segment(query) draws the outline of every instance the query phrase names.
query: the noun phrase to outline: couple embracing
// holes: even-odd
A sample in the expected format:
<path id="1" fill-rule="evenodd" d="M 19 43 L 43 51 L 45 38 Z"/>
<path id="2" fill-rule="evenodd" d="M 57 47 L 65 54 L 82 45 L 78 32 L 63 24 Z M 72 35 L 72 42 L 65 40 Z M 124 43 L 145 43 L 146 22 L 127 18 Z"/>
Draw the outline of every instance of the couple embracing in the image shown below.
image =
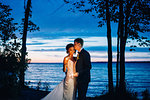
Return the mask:
<path id="1" fill-rule="evenodd" d="M 66 75 L 63 81 L 58 85 L 57 85 L 55 89 L 51 91 L 48 95 L 43 98 L 42 100 L 76 100 L 76 94 L 78 90 L 78 100 L 85 100 L 86 98 L 86 94 L 88 87 L 88 85 L 90 81 L 90 74 L 91 64 L 90 55 L 87 51 L 83 49 L 83 43 L 84 43 L 83 39 L 79 38 L 78 38 L 74 40 L 74 44 L 71 44 L 71 43 L 66 46 L 66 51 L 68 55 L 64 58 L 64 63 L 63 61 L 64 67 L 63 65 L 63 70 L 66 74 Z M 73 57 L 73 55 L 77 49 L 78 52 L 77 57 Z"/>

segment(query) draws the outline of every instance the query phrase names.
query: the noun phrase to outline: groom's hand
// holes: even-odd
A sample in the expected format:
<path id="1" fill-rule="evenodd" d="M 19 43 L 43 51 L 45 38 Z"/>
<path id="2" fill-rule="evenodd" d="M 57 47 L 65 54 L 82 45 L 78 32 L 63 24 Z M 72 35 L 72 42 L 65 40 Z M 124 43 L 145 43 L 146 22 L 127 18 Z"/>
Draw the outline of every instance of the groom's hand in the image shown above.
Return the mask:
<path id="1" fill-rule="evenodd" d="M 74 77 L 78 77 L 79 73 L 77 71 L 74 75 Z"/>

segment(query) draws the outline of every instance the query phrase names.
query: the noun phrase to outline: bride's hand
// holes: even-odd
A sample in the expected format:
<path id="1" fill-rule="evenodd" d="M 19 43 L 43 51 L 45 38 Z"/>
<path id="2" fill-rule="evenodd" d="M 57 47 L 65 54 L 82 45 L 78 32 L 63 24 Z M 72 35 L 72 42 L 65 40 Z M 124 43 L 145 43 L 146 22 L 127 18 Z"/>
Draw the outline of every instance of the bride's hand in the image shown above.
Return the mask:
<path id="1" fill-rule="evenodd" d="M 74 77 L 78 77 L 79 73 L 77 71 L 75 74 L 74 72 Z"/>

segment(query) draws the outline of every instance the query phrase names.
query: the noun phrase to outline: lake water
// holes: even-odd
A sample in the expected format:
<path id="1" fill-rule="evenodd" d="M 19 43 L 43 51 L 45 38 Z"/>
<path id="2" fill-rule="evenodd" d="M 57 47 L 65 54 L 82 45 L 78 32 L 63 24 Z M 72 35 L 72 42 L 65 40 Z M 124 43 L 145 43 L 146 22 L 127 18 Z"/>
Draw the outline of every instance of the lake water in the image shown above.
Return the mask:
<path id="1" fill-rule="evenodd" d="M 43 88 L 47 85 L 49 85 L 49 91 L 50 91 L 56 87 L 63 79 L 65 77 L 65 73 L 63 71 L 63 64 L 61 63 L 56 63 L 40 64 L 37 63 L 33 64 L 29 64 L 29 68 L 27 70 L 25 74 L 25 81 L 28 82 L 30 81 L 29 87 L 36 88 L 39 81 L 41 82 L 41 90 L 45 90 Z M 138 97 L 142 95 L 141 92 L 147 89 L 150 91 L 150 63 L 126 63 L 126 77 L 125 77 L 127 84 L 127 88 L 133 91 L 138 93 Z M 108 91 L 108 76 L 107 63 L 92 63 L 91 76 L 91 81 L 89 84 L 88 90 L 87 92 L 87 96 L 93 97 L 97 95 L 101 95 L 104 91 L 104 93 Z M 115 87 L 116 79 L 116 63 L 113 63 L 113 75 L 114 85 Z"/>

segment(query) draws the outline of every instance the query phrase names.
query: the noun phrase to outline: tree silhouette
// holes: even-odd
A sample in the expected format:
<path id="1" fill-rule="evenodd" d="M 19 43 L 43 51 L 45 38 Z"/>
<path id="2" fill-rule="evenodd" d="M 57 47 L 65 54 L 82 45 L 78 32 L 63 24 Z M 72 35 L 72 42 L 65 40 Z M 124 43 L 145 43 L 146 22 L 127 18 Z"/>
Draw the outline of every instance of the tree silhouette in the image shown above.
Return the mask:
<path id="1" fill-rule="evenodd" d="M 29 20 L 29 16 L 30 18 L 32 16 L 31 12 L 32 14 L 31 7 L 31 0 L 28 0 L 27 3 L 27 8 L 25 5 L 24 9 L 25 7 L 25 18 L 21 20 L 25 23 L 23 24 L 23 28 L 22 32 L 23 30 L 22 35 L 23 33 L 22 42 L 21 56 L 21 60 L 22 66 L 20 72 L 20 86 L 23 87 L 24 85 L 24 78 L 25 72 L 24 74 L 25 70 L 23 66 L 25 66 L 25 65 L 27 61 L 26 62 L 26 57 L 25 57 L 27 53 L 26 50 L 26 46 L 27 32 L 28 31 L 32 32 L 33 31 L 39 30 L 39 26 L 38 28 L 37 25 L 33 23 L 33 22 Z"/>
<path id="2" fill-rule="evenodd" d="M 73 7 L 72 7 L 68 10 L 73 12 L 77 11 L 75 10 L 78 9 L 78 11 L 85 13 L 91 13 L 93 17 L 94 16 L 95 16 L 100 19 L 98 23 L 99 23 L 99 27 L 102 27 L 106 22 L 107 26 L 107 37 L 109 37 L 108 40 L 108 69 L 109 87 L 109 92 L 110 92 L 112 84 L 111 76 L 110 72 L 112 72 L 109 64 L 111 64 L 111 60 L 109 60 L 110 59 L 112 59 L 111 53 L 111 48 L 109 44 L 110 42 L 109 38 L 111 38 L 111 36 L 108 36 L 111 30 L 110 31 L 109 22 L 109 18 L 111 22 L 112 21 L 115 21 L 113 22 L 118 23 L 118 29 L 117 36 L 118 34 L 117 41 L 117 55 L 116 74 L 116 86 L 117 88 L 120 87 L 121 93 L 126 91 L 125 82 L 125 48 L 127 41 L 128 38 L 132 38 L 130 39 L 134 40 L 136 39 L 140 46 L 150 46 L 150 40 L 149 40 L 145 37 L 141 36 L 140 37 L 138 33 L 141 32 L 141 33 L 148 32 L 150 31 L 149 25 L 150 15 L 148 12 L 150 9 L 150 1 L 146 0 L 135 0 L 137 1 L 131 0 L 91 0 L 83 1 L 85 0 L 74 1 L 64 0 L 64 2 L 68 4 L 72 4 Z M 131 47 L 135 47 L 137 46 L 131 45 Z M 134 49 L 130 49 L 131 52 Z M 86 5 L 90 5 L 91 6 L 86 6 Z M 119 77 L 119 73 L 120 71 L 120 75 Z M 110 13 L 109 11 L 110 9 Z M 110 15 L 110 19 L 109 17 Z"/>
<path id="3" fill-rule="evenodd" d="M 28 23 L 29 15 L 31 14 L 29 14 L 31 10 L 30 11 L 31 5 L 31 0 L 28 0 L 27 3 L 27 8 L 25 8 L 25 14 L 24 27 L 23 31 L 22 44 L 22 50 L 21 55 L 22 53 L 21 60 L 23 66 L 25 63 L 26 47 L 26 43 L 27 33 Z M 20 76 L 20 86 L 23 87 L 24 85 L 24 67 L 22 67 L 20 73 L 21 73 Z"/>
<path id="4" fill-rule="evenodd" d="M 98 23 L 99 23 L 98 27 L 102 27 L 105 23 L 107 26 L 107 33 L 108 49 L 108 81 L 109 93 L 111 94 L 113 91 L 113 81 L 112 66 L 112 45 L 111 34 L 111 30 L 110 21 L 112 21 L 111 14 L 113 13 L 110 13 L 110 8 L 113 12 L 115 8 L 116 7 L 111 6 L 111 4 L 109 0 L 96 0 L 98 1 L 91 0 L 87 0 L 87 2 L 86 2 L 83 0 L 78 1 L 74 1 L 70 2 L 66 0 L 63 1 L 68 4 L 69 3 L 70 3 L 76 8 L 71 7 L 73 8 L 69 9 L 69 11 L 75 12 L 75 9 L 77 9 L 81 12 L 85 13 L 89 13 L 88 14 L 93 12 L 97 14 L 94 15 L 93 13 L 92 16 L 96 16 L 100 19 Z M 90 8 L 85 6 L 86 4 L 90 4 L 91 5 Z"/>
<path id="5" fill-rule="evenodd" d="M 150 46 L 150 41 L 146 38 L 142 36 L 141 38 L 138 34 L 140 32 L 144 33 L 145 32 L 149 32 L 150 30 L 149 26 L 150 16 L 148 12 L 148 11 L 150 8 L 149 4 L 150 2 L 146 0 L 139 0 L 133 1 L 135 0 L 130 0 L 124 1 L 126 0 L 120 0 L 119 3 L 119 7 L 120 17 L 119 22 L 120 20 L 120 83 L 120 87 L 122 92 L 125 92 L 126 89 L 125 84 L 125 49 L 127 41 L 128 38 L 137 39 L 137 42 L 138 40 L 140 46 Z"/>
<path id="6" fill-rule="evenodd" d="M 10 7 L 1 3 L 0 4 L 0 42 L 0 94 L 5 95 L 7 94 L 8 98 L 10 96 L 16 96 L 19 91 L 21 86 L 24 86 L 24 76 L 24 72 L 28 67 L 27 63 L 31 60 L 27 58 L 24 59 L 24 63 L 20 62 L 22 61 L 22 55 L 21 53 L 24 53 L 26 55 L 26 51 L 25 52 L 22 52 L 21 43 L 23 44 L 25 44 L 21 42 L 21 39 L 16 36 L 16 32 L 20 32 L 20 34 L 23 34 L 23 31 L 25 28 L 23 30 L 25 19 L 22 19 L 23 22 L 19 25 L 18 23 L 14 23 L 14 18 L 10 17 L 11 13 L 10 11 L 11 11 Z M 39 30 L 39 26 L 38 28 L 32 21 L 28 20 L 28 26 L 26 29 L 31 32 L 37 30 Z M 23 82 L 22 84 L 19 83 Z"/>
<path id="7" fill-rule="evenodd" d="M 0 10 L 1 8 L 0 13 L 0 37 L 2 41 L 1 43 L 4 43 L 2 45 L 4 46 L 7 41 L 12 38 L 15 39 L 16 35 L 15 37 L 14 31 L 18 28 L 16 27 L 17 23 L 13 23 L 13 21 L 14 19 L 10 17 L 11 13 L 9 12 L 13 9 L 10 9 L 10 7 L 6 5 L 3 5 L 1 2 L 0 4 Z"/>
<path id="8" fill-rule="evenodd" d="M 111 33 L 110 19 L 109 3 L 109 0 L 106 0 L 106 14 L 107 28 L 107 33 L 108 47 L 108 77 L 109 85 L 108 83 L 109 87 L 109 93 L 112 94 L 113 92 L 113 80 L 112 67 L 112 46 Z"/>
<path id="9" fill-rule="evenodd" d="M 9 96 L 15 96 L 19 89 L 19 84 L 18 80 L 20 72 L 20 65 L 21 55 L 20 50 L 21 42 L 17 36 L 15 34 L 19 27 L 18 28 L 18 23 L 14 23 L 14 20 L 11 16 L 10 18 L 11 12 L 11 11 L 10 7 L 1 3 L 0 4 L 0 94 L 3 95 L 3 94 Z M 26 65 L 25 67 L 27 67 Z"/>
<path id="10" fill-rule="evenodd" d="M 119 62 L 120 62 L 120 50 L 119 47 L 121 47 L 119 46 L 120 45 L 120 34 L 119 35 L 120 23 L 118 24 L 118 31 L 117 31 L 117 62 L 116 62 L 116 91 L 118 91 L 118 87 L 119 87 Z M 119 21 L 120 22 L 120 21 Z"/>
<path id="11" fill-rule="evenodd" d="M 124 20 L 123 5 L 123 0 L 120 0 L 119 3 L 119 13 L 120 17 L 119 15 L 120 27 L 120 81 L 119 85 L 121 86 L 118 86 L 124 90 L 122 90 L 124 93 L 125 89 L 125 64 L 124 55 L 125 57 L 124 53 L 121 52 L 124 52 L 125 49 L 123 47 L 124 41 L 123 40 L 124 26 Z"/>

